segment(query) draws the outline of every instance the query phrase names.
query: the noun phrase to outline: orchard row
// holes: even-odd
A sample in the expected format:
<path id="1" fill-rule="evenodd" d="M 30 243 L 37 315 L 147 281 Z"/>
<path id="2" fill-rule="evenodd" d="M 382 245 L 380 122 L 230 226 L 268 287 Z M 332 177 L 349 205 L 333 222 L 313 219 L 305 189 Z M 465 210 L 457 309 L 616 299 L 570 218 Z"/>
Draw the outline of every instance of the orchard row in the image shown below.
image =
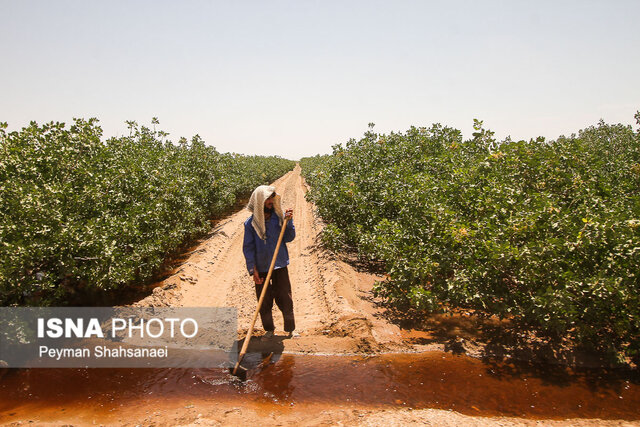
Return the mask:
<path id="1" fill-rule="evenodd" d="M 383 262 L 390 278 L 375 285 L 376 293 L 401 307 L 430 311 L 469 309 L 513 320 L 525 329 L 559 341 L 564 339 L 614 354 L 638 357 L 640 349 L 640 132 L 628 126 L 601 123 L 557 140 L 499 141 L 476 120 L 473 136 L 465 141 L 458 130 L 436 124 L 429 129 L 413 127 L 404 133 L 375 134 L 372 127 L 361 139 L 334 146 L 332 155 L 304 158 L 300 162 L 311 189 L 309 195 L 327 224 L 322 238 L 331 248 L 350 248 L 363 257 Z"/>
<path id="2" fill-rule="evenodd" d="M 141 283 L 151 278 L 168 254 L 184 243 L 210 229 L 210 219 L 232 207 L 238 198 L 249 194 L 257 185 L 266 184 L 293 168 L 294 162 L 277 157 L 247 156 L 219 153 L 196 135 L 189 141 L 183 138 L 176 144 L 166 140 L 167 134 L 128 121 L 131 135 L 102 140 L 102 130 L 95 119 L 85 120 L 76 119 L 69 128 L 62 123 L 50 123 L 40 126 L 35 123 L 16 132 L 6 132 L 7 124 L 0 125 L 0 304 L 41 305 L 78 303 L 131 283 Z"/>

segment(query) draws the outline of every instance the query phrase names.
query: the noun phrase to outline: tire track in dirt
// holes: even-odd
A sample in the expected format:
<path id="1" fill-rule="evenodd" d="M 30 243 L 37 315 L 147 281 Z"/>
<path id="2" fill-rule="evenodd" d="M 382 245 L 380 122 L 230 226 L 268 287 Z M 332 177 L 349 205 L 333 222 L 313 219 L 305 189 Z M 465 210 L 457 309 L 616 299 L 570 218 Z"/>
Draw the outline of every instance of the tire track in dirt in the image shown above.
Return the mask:
<path id="1" fill-rule="evenodd" d="M 403 343 L 398 328 L 384 320 L 371 297 L 371 286 L 382 277 L 357 271 L 350 265 L 338 260 L 320 247 L 318 236 L 323 227 L 322 221 L 315 213 L 313 204 L 304 199 L 307 189 L 298 167 L 271 184 L 282 197 L 282 209 L 293 208 L 296 238 L 287 245 L 290 257 L 289 274 L 291 279 L 297 330 L 302 335 L 294 339 L 283 339 L 283 322 L 281 314 L 274 303 L 274 319 L 276 326 L 276 342 L 281 343 L 287 352 L 318 353 L 367 353 L 392 350 L 407 350 L 408 346 Z M 238 311 L 238 326 L 242 336 L 246 332 L 256 307 L 255 289 L 252 278 L 248 275 L 242 250 L 244 232 L 243 223 L 250 215 L 249 211 L 242 209 L 219 222 L 208 237 L 201 241 L 187 256 L 181 267 L 170 276 L 157 284 L 151 295 L 134 304 L 138 306 L 182 306 L 186 307 L 219 306 L 235 307 Z M 270 342 L 262 343 L 251 342 L 251 350 L 260 351 L 269 348 Z M 261 324 L 258 318 L 255 335 L 262 334 Z"/>

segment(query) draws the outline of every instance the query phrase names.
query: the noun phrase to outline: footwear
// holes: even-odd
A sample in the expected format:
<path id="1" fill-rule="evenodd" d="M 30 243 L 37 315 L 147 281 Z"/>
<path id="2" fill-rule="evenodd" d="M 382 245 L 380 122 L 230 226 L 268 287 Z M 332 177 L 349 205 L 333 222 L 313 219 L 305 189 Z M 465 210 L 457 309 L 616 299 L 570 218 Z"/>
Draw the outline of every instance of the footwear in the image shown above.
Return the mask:
<path id="1" fill-rule="evenodd" d="M 287 338 L 296 338 L 300 337 L 300 333 L 296 331 L 291 331 L 287 333 Z"/>
<path id="2" fill-rule="evenodd" d="M 262 341 L 266 341 L 272 339 L 274 335 L 274 331 L 267 331 L 261 338 Z"/>

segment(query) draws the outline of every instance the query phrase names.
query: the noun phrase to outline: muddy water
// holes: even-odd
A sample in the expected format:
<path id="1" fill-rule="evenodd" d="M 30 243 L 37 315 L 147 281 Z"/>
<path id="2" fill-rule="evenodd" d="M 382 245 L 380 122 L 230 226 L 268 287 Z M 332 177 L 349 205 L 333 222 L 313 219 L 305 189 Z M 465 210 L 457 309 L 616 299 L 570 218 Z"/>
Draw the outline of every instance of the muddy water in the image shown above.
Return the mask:
<path id="1" fill-rule="evenodd" d="M 249 354 L 245 364 L 253 367 L 246 382 L 233 381 L 225 370 L 159 369 L 58 369 L 4 370 L 0 385 L 0 422 L 9 422 L 27 413 L 31 416 L 59 411 L 69 414 L 90 409 L 96 416 L 106 416 L 124 406 L 137 405 L 154 409 L 164 401 L 197 403 L 202 404 L 224 401 L 232 405 L 250 401 L 265 407 L 280 407 L 306 403 L 325 404 L 329 407 L 346 406 L 424 408 L 450 409 L 469 415 L 496 415 L 526 417 L 536 419 L 590 418 L 640 420 L 640 381 L 636 372 L 620 372 L 597 370 L 572 370 L 523 364 L 488 363 L 462 356 L 433 352 L 426 354 L 406 354 L 384 355 L 366 358 L 345 356 L 274 355 L 269 364 L 256 367 L 263 355 Z"/>

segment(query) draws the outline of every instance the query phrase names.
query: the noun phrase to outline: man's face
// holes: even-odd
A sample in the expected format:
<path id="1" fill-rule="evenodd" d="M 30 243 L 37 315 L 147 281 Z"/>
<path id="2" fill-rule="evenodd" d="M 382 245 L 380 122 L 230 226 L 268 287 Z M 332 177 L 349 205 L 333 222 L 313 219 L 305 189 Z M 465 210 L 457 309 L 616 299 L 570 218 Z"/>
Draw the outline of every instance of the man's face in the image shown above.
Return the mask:
<path id="1" fill-rule="evenodd" d="M 265 200 L 264 205 L 265 209 L 269 209 L 269 210 L 273 208 L 273 202 L 275 194 L 275 193 L 267 199 Z"/>

